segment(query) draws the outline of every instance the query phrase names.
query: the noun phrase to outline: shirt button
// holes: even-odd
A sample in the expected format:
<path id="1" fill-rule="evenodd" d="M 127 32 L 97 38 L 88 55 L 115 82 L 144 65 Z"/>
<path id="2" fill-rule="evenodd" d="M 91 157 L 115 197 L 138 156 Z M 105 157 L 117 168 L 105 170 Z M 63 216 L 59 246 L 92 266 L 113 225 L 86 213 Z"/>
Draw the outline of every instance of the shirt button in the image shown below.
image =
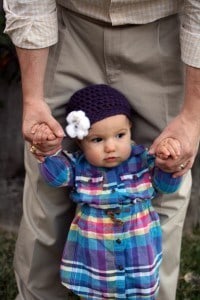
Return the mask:
<path id="1" fill-rule="evenodd" d="M 121 270 L 125 269 L 124 268 L 123 265 L 118 265 L 118 269 Z"/>
<path id="2" fill-rule="evenodd" d="M 121 244 L 121 240 L 119 239 L 118 239 L 115 241 L 119 244 Z"/>

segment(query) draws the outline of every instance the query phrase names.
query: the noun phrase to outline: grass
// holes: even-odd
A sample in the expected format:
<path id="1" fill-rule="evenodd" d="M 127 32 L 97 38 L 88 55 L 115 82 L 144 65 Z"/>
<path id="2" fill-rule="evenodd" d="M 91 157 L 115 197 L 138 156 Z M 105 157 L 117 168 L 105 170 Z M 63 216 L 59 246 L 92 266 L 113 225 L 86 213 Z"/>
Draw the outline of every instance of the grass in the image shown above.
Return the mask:
<path id="1" fill-rule="evenodd" d="M 200 300 L 200 228 L 196 230 L 195 229 L 193 235 L 189 236 L 184 236 L 182 246 L 181 261 L 181 265 L 179 281 L 177 293 L 177 300 Z M 17 291 L 12 265 L 14 248 L 16 237 L 16 235 L 0 231 L 0 299 L 7 300 L 14 300 L 17 293 Z M 77 300 L 77 297 L 71 296 L 71 300 Z"/>
<path id="2" fill-rule="evenodd" d="M 7 300 L 14 300 L 17 293 L 17 290 L 12 267 L 13 257 L 14 248 L 16 237 L 14 234 L 6 233 L 2 231 L 0 231 L 0 299 Z"/>
<path id="3" fill-rule="evenodd" d="M 187 236 L 183 238 L 182 246 L 181 259 L 181 265 L 177 295 L 177 300 L 199 300 L 200 298 L 200 228 L 196 229 L 198 230 L 194 230 L 194 232 L 192 236 Z"/>

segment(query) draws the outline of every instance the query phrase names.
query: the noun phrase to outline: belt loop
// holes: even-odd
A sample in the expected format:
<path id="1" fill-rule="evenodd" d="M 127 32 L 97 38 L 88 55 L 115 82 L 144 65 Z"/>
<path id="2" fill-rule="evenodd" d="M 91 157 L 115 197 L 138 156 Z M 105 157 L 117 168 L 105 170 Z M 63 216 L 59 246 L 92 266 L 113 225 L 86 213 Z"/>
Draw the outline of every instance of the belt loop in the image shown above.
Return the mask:
<path id="1" fill-rule="evenodd" d="M 115 216 L 115 214 L 119 214 L 121 212 L 120 208 L 115 208 L 117 209 L 113 208 L 115 209 L 108 209 L 106 212 L 106 213 L 110 218 L 113 222 L 115 224 L 119 226 L 122 226 L 123 225 L 123 221 L 119 219 L 118 220 Z"/>

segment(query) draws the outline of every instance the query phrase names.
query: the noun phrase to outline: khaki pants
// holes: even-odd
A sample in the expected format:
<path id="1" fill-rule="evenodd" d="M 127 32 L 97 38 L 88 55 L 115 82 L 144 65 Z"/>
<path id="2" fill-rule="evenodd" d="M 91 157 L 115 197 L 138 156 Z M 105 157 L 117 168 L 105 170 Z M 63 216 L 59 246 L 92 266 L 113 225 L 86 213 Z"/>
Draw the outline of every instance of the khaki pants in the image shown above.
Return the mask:
<path id="1" fill-rule="evenodd" d="M 59 13 L 60 22 L 59 43 L 50 49 L 46 80 L 46 99 L 50 106 L 54 115 L 64 127 L 65 123 L 65 104 L 71 95 L 81 87 L 94 83 L 107 83 L 123 92 L 132 104 L 135 112 L 133 120 L 133 137 L 137 143 L 151 144 L 153 140 L 173 117 L 178 113 L 183 97 L 183 66 L 180 60 L 179 37 L 179 23 L 176 15 L 145 25 L 131 25 L 115 27 L 98 22 L 93 22 L 62 9 Z M 32 300 L 63 300 L 68 298 L 66 289 L 61 286 L 59 276 L 59 266 L 63 248 L 69 226 L 74 214 L 74 206 L 68 197 L 68 192 L 66 188 L 57 189 L 46 186 L 39 176 L 37 163 L 26 148 L 25 159 L 26 175 L 23 204 L 24 212 L 17 241 L 14 264 L 20 293 L 17 299 Z M 174 300 L 179 269 L 179 259 L 183 224 L 189 199 L 191 184 L 191 178 L 189 173 L 185 178 L 179 192 L 175 194 L 161 197 L 155 200 L 154 204 L 160 215 L 163 229 L 163 244 L 164 258 L 160 273 L 161 277 L 160 300 Z M 69 148 L 71 143 L 67 141 Z"/>

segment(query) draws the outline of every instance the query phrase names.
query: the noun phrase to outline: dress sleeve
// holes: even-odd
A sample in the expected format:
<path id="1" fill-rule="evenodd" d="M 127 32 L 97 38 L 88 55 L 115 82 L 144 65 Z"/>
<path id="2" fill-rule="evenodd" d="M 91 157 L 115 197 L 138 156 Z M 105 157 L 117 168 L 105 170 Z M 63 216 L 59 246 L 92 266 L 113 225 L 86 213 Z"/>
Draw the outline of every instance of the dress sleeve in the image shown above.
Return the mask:
<path id="1" fill-rule="evenodd" d="M 198 0 L 186 0 L 182 2 L 184 2 L 182 11 L 180 19 L 181 21 L 180 36 L 182 59 L 185 63 L 191 66 L 199 68 L 200 66 L 200 1 Z"/>
<path id="2" fill-rule="evenodd" d="M 46 183 L 51 186 L 56 187 L 69 186 L 73 186 L 74 182 L 74 164 L 73 160 L 72 160 L 61 152 L 57 155 L 46 157 L 45 161 L 41 163 L 39 163 L 39 170 L 41 175 Z"/>
<path id="3" fill-rule="evenodd" d="M 148 165 L 152 180 L 153 187 L 160 193 L 164 194 L 164 193 L 168 194 L 169 193 L 173 193 L 177 191 L 181 185 L 182 177 L 173 178 L 173 173 L 168 173 L 163 171 L 157 167 L 155 165 L 155 157 L 146 153 L 147 157 L 147 161 Z"/>
<path id="4" fill-rule="evenodd" d="M 165 172 L 160 169 L 156 167 L 154 167 L 153 174 L 153 178 L 152 176 L 153 181 L 153 185 L 158 192 L 163 193 L 173 193 L 177 191 L 181 185 L 182 177 L 173 178 L 172 175 L 174 174 Z"/>
<path id="5" fill-rule="evenodd" d="M 56 1 L 54 0 L 4 0 L 3 4 L 6 18 L 6 26 L 4 32 L 8 34 L 15 45 L 21 48 L 31 49 L 35 49 L 48 47 L 56 43 L 58 39 L 58 29 L 57 20 Z"/>

